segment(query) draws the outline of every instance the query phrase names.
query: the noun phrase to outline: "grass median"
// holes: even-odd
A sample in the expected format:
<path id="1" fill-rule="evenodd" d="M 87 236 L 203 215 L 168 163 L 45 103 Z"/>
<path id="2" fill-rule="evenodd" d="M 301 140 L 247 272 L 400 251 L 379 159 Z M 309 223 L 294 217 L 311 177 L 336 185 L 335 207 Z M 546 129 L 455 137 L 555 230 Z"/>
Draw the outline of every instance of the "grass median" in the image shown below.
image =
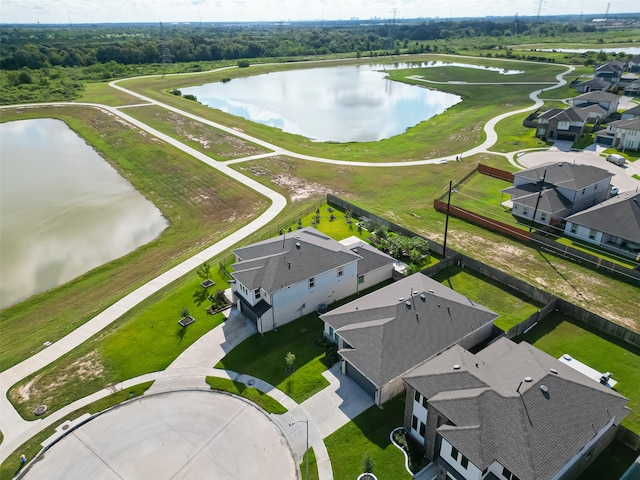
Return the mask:
<path id="1" fill-rule="evenodd" d="M 287 409 L 274 399 L 267 394 L 252 387 L 248 387 L 242 383 L 223 378 L 207 376 L 206 379 L 207 384 L 213 389 L 230 393 L 240 396 L 253 402 L 269 413 L 278 414 L 283 414 L 287 412 Z"/>

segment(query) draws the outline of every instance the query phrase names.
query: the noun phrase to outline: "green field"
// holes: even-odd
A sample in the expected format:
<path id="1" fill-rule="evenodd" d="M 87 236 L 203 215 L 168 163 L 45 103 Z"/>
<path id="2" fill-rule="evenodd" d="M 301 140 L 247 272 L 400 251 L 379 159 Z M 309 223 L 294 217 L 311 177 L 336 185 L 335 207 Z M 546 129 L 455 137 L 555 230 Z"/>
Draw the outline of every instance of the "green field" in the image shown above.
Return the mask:
<path id="1" fill-rule="evenodd" d="M 511 290 L 495 281 L 469 270 L 458 267 L 450 267 L 436 274 L 433 278 L 446 286 L 476 302 L 500 315 L 494 324 L 499 328 L 506 331 L 525 320 L 538 311 L 541 306 L 532 302 L 516 292 Z"/>
<path id="2" fill-rule="evenodd" d="M 628 406 L 632 411 L 621 424 L 638 434 L 640 431 L 640 352 L 613 339 L 607 339 L 604 335 L 593 333 L 571 322 L 571 319 L 555 311 L 526 334 L 516 338 L 516 341 L 525 341 L 556 358 L 567 354 L 601 372 L 612 372 L 614 380 L 618 381 L 615 390 L 629 399 Z"/>
<path id="3" fill-rule="evenodd" d="M 242 383 L 223 378 L 207 376 L 206 379 L 207 384 L 214 390 L 224 391 L 247 399 L 258 405 L 268 413 L 277 414 L 284 414 L 288 410 L 276 400 L 264 393 L 252 387 L 248 387 Z"/>

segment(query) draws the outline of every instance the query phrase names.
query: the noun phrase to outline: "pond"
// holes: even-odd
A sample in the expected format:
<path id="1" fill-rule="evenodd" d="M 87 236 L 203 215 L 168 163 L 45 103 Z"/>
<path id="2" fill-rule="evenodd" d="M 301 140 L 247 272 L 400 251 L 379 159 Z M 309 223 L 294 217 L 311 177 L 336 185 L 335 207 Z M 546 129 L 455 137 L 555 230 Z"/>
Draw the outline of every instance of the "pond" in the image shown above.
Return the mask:
<path id="1" fill-rule="evenodd" d="M 608 53 L 622 53 L 634 55 L 640 55 L 640 47 L 636 47 L 622 46 L 612 48 L 606 47 L 593 46 L 588 48 L 580 49 L 567 49 L 563 48 L 545 49 L 536 49 L 539 51 L 543 51 L 552 52 L 554 51 L 559 52 L 576 53 L 597 52 L 602 51 Z"/>
<path id="2" fill-rule="evenodd" d="M 338 142 L 360 142 L 377 141 L 404 133 L 407 129 L 443 112 L 463 100 L 460 96 L 389 80 L 381 69 L 408 68 L 406 64 L 393 65 L 362 65 L 285 71 L 234 79 L 228 82 L 219 82 L 180 89 L 183 95 L 192 94 L 203 104 L 252 121 L 277 128 L 289 133 L 305 136 L 315 141 Z M 419 63 L 410 65 L 423 68 L 430 65 Z"/>
<path id="3" fill-rule="evenodd" d="M 50 119 L 39 119 L 0 123 L 0 258 L 0 306 L 4 308 L 33 295 L 64 283 L 96 267 L 130 252 L 156 238 L 168 225 L 160 211 L 140 194 L 88 145 L 61 121 Z"/>

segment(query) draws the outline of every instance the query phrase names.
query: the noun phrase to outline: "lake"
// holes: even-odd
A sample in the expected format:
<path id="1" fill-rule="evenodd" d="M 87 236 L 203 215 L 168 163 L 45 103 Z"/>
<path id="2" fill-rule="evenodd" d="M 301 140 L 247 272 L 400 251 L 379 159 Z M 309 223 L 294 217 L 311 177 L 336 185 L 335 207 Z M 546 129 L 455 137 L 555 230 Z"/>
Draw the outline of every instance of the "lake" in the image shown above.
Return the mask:
<path id="1" fill-rule="evenodd" d="M 360 142 L 377 141 L 404 133 L 407 129 L 443 112 L 463 100 L 460 96 L 389 80 L 381 69 L 408 68 L 408 64 L 395 66 L 385 65 L 362 65 L 285 71 L 234 79 L 225 83 L 219 82 L 180 89 L 183 95 L 192 94 L 203 104 L 252 121 L 277 128 L 289 133 L 301 135 L 316 141 L 341 142 Z M 420 63 L 411 66 L 426 68 L 430 65 Z"/>
<path id="2" fill-rule="evenodd" d="M 32 295 L 62 284 L 96 267 L 126 254 L 158 237 L 168 224 L 158 209 L 138 192 L 62 121 L 50 119 L 40 119 L 0 123 L 0 266 L 0 306 L 4 308 Z"/>
<path id="3" fill-rule="evenodd" d="M 561 48 L 549 49 L 542 49 L 538 48 L 537 50 L 550 52 L 554 51 L 558 52 L 577 53 L 585 53 L 590 51 L 595 52 L 602 51 L 608 53 L 622 53 L 634 55 L 640 55 L 640 47 L 632 47 L 626 46 L 614 47 L 616 48 L 593 46 L 595 47 L 582 49 L 565 49 Z"/>

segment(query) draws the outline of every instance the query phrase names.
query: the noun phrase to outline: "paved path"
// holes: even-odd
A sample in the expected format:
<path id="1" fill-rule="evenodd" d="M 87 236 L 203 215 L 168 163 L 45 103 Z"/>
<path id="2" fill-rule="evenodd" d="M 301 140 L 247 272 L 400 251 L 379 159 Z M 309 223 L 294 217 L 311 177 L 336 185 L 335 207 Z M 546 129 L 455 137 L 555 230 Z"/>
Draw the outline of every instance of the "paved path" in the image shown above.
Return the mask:
<path id="1" fill-rule="evenodd" d="M 212 257 L 229 249 L 241 240 L 269 223 L 287 205 L 284 197 L 231 168 L 231 164 L 277 155 L 285 155 L 296 158 L 330 164 L 373 167 L 392 167 L 433 164 L 453 160 L 454 156 L 403 162 L 357 162 L 323 158 L 295 153 L 230 128 L 138 94 L 111 82 L 113 87 L 144 100 L 140 105 L 156 105 L 257 144 L 272 151 L 267 153 L 221 163 L 126 114 L 121 110 L 131 106 L 115 107 L 89 103 L 54 102 L 46 104 L 17 105 L 22 108 L 33 106 L 72 104 L 98 108 L 117 116 L 164 141 L 271 199 L 272 204 L 262 215 L 241 229 L 152 280 L 129 294 L 68 335 L 26 360 L 0 374 L 0 429 L 5 437 L 0 447 L 0 462 L 25 440 L 71 411 L 116 391 L 151 379 L 158 380 L 151 391 L 191 388 L 205 388 L 204 375 L 218 373 L 210 367 L 217 362 L 216 358 L 249 334 L 244 328 L 228 330 L 229 340 L 217 329 L 206 335 L 184 354 L 177 358 L 165 372 L 155 372 L 119 384 L 73 403 L 42 420 L 28 423 L 20 417 L 7 399 L 6 393 L 13 384 L 50 363 L 79 345 L 151 295 Z M 329 461 L 322 439 L 366 408 L 366 403 L 345 377 L 329 372 L 330 387 L 298 406 L 293 406 L 273 386 L 259 385 L 293 408 L 287 413 L 293 421 L 312 419 L 309 423 L 309 436 L 320 465 L 327 465 Z M 484 128 L 486 139 L 481 145 L 461 153 L 464 157 L 486 152 L 509 157 L 513 155 L 487 151 L 497 140 L 495 124 L 506 117 L 535 109 L 542 105 L 538 90 L 530 95 L 534 103 L 531 107 L 503 114 L 487 122 Z M 573 71 L 573 66 L 558 76 L 557 88 L 567 83 L 562 76 Z M 331 479 L 330 464 L 320 472 L 323 479 Z M 323 408 L 329 404 L 334 406 L 335 415 L 327 415 Z M 294 451 L 300 451 L 299 434 L 294 434 Z M 13 108 L 17 106 L 6 106 L 1 108 Z"/>

